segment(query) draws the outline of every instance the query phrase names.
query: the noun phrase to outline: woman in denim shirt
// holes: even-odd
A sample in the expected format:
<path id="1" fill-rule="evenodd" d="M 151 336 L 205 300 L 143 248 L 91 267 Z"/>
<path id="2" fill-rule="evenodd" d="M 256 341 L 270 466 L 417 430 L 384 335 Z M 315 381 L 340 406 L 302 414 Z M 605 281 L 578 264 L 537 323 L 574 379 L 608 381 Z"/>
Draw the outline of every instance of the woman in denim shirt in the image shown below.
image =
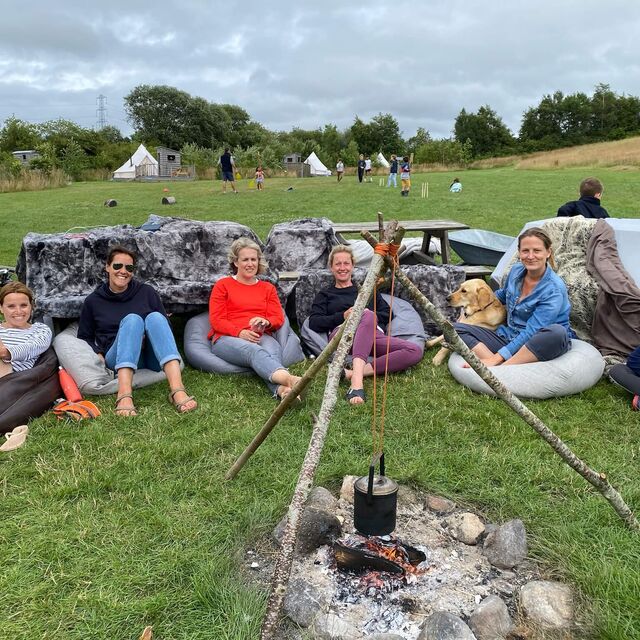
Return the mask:
<path id="1" fill-rule="evenodd" d="M 523 232 L 518 239 L 519 262 L 511 268 L 504 287 L 496 292 L 496 296 L 507 308 L 507 324 L 499 326 L 496 331 L 473 325 L 458 323 L 454 325 L 461 338 L 486 366 L 495 366 L 503 364 L 521 364 L 554 359 L 567 352 L 571 346 L 571 338 L 576 337 L 569 325 L 570 302 L 564 282 L 552 269 L 553 264 L 551 240 L 541 228 L 533 227 Z"/>

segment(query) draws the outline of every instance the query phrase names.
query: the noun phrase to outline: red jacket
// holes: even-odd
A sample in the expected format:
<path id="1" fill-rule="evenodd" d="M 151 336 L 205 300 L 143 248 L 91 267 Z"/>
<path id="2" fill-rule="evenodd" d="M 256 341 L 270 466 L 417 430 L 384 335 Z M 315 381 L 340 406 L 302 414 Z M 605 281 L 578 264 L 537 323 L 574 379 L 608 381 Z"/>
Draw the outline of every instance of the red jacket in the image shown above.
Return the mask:
<path id="1" fill-rule="evenodd" d="M 266 332 L 270 333 L 278 330 L 284 324 L 284 313 L 275 288 L 270 282 L 260 281 L 250 285 L 241 283 L 232 277 L 224 277 L 213 286 L 209 302 L 209 316 L 211 328 L 207 338 L 216 340 L 223 335 L 237 337 L 242 330 L 250 329 L 249 320 L 257 316 L 265 318 L 271 323 Z"/>

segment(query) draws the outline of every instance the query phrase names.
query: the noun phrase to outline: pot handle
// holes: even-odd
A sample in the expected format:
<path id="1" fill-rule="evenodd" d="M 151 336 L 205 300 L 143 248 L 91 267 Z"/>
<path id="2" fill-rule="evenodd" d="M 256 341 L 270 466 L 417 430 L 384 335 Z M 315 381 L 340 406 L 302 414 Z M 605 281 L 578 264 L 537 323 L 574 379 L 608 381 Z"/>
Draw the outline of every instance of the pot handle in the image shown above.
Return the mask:
<path id="1" fill-rule="evenodd" d="M 384 452 L 380 451 L 372 457 L 369 469 L 367 492 L 367 503 L 370 507 L 373 502 L 373 483 L 374 481 L 375 467 L 378 462 L 380 466 L 380 476 L 385 476 Z"/>

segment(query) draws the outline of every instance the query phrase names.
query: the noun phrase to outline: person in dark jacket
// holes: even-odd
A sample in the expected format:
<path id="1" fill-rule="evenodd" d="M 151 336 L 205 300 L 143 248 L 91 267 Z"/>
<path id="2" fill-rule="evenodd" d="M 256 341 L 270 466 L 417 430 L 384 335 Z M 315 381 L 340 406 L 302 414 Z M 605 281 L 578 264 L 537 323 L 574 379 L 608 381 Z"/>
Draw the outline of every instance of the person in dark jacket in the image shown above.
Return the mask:
<path id="1" fill-rule="evenodd" d="M 559 208 L 557 214 L 558 217 L 570 217 L 580 215 L 586 218 L 599 219 L 610 217 L 607 211 L 601 206 L 600 202 L 603 190 L 603 185 L 597 178 L 593 177 L 583 179 L 579 186 L 580 199 L 575 201 L 568 202 Z"/>
<path id="2" fill-rule="evenodd" d="M 132 394 L 132 381 L 135 370 L 141 366 L 156 371 L 164 370 L 170 389 L 170 399 L 179 413 L 186 413 L 198 407 L 195 399 L 186 393 L 182 380 L 180 366 L 180 357 L 164 307 L 157 292 L 151 286 L 134 279 L 136 255 L 123 246 L 115 246 L 110 250 L 105 269 L 109 278 L 85 299 L 80 315 L 78 337 L 86 341 L 105 363 L 106 367 L 116 372 L 118 383 L 118 392 L 116 402 L 116 414 L 125 417 L 137 416 Z"/>
<path id="3" fill-rule="evenodd" d="M 418 346 L 409 341 L 393 337 L 387 338 L 385 331 L 390 321 L 390 308 L 379 293 L 376 294 L 376 314 L 370 308 L 365 310 L 355 333 L 351 352 L 353 357 L 352 370 L 345 370 L 345 377 L 351 382 L 346 397 L 350 404 L 363 404 L 366 400 L 362 378 L 378 373 L 402 371 L 416 364 L 422 358 L 423 352 Z M 330 340 L 337 331 L 339 327 L 350 315 L 358 294 L 358 288 L 352 281 L 352 273 L 355 261 L 351 247 L 344 245 L 338 245 L 332 248 L 329 258 L 328 265 L 334 275 L 335 283 L 326 289 L 319 291 L 314 299 L 309 320 L 309 328 L 318 333 L 329 333 Z M 374 350 L 374 342 L 376 358 L 371 364 L 367 360 Z M 368 306 L 373 307 L 373 300 Z"/>
<path id="4" fill-rule="evenodd" d="M 357 170 L 358 180 L 361 184 L 363 180 L 365 170 L 366 162 L 363 154 L 360 154 L 359 157 L 357 164 Z"/>

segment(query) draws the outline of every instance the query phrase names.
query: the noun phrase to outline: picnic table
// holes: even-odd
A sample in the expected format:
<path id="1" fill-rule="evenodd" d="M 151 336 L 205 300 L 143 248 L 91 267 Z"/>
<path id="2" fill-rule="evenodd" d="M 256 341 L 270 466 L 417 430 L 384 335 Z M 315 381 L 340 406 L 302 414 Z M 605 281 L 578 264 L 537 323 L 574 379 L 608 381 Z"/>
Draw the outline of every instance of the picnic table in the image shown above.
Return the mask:
<path id="1" fill-rule="evenodd" d="M 403 227 L 407 232 L 418 231 L 423 233 L 423 241 L 420 251 L 414 253 L 414 257 L 420 262 L 430 265 L 436 264 L 435 260 L 430 256 L 428 251 L 430 243 L 432 237 L 439 237 L 441 244 L 441 256 L 442 264 L 450 264 L 450 248 L 448 236 L 448 231 L 468 229 L 468 225 L 450 220 L 410 220 L 408 221 L 399 221 L 399 225 Z M 344 223 L 332 223 L 334 231 L 339 234 L 358 233 L 365 231 L 374 232 L 378 231 L 378 222 L 346 222 Z"/>

